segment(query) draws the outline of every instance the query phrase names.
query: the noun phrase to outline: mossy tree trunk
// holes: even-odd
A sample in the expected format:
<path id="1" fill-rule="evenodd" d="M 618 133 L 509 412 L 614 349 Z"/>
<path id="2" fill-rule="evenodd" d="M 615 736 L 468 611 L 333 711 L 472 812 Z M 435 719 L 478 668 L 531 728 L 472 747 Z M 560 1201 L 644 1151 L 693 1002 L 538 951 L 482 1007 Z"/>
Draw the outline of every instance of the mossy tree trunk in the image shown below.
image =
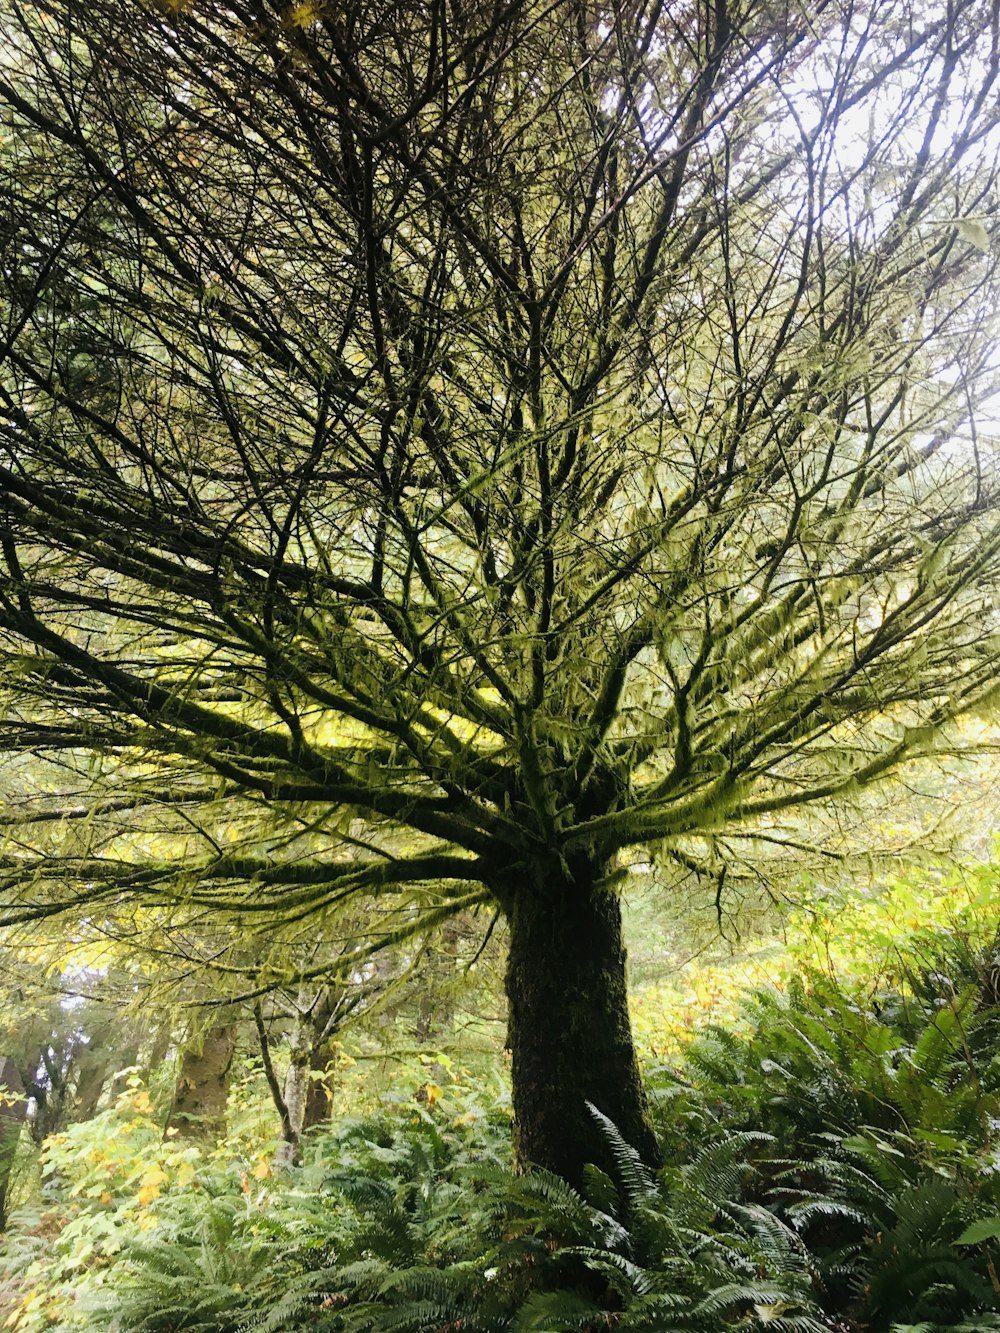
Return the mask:
<path id="1" fill-rule="evenodd" d="M 235 1024 L 221 1024 L 205 1030 L 191 1039 L 182 1051 L 170 1124 L 186 1137 L 216 1139 L 224 1133 L 231 1067 L 237 1036 Z"/>
<path id="2" fill-rule="evenodd" d="M 72 1119 L 76 1122 L 85 1122 L 94 1117 L 109 1076 L 111 1056 L 105 1033 L 98 1033 L 78 1056 L 76 1081 L 72 1099 Z"/>
<path id="3" fill-rule="evenodd" d="M 307 1085 L 302 1126 L 304 1131 L 329 1122 L 331 1112 L 330 1065 L 330 1049 L 328 1045 L 324 1045 L 311 1052 L 309 1069 L 310 1073 Z"/>
<path id="4" fill-rule="evenodd" d="M 0 1233 L 5 1229 L 8 1189 L 21 1129 L 26 1113 L 25 1089 L 19 1072 L 13 1060 L 5 1056 L 0 1056 Z"/>
<path id="5" fill-rule="evenodd" d="M 292 1033 L 289 1063 L 284 1080 L 283 1093 L 284 1113 L 282 1121 L 283 1144 L 278 1156 L 282 1161 L 291 1162 L 298 1158 L 302 1134 L 308 1130 L 329 1120 L 331 1102 L 327 1080 L 328 1042 L 314 1044 L 302 1038 L 309 1033 Z"/>
<path id="6" fill-rule="evenodd" d="M 315 990 L 301 988 L 292 1009 L 292 1023 L 287 1036 L 289 1060 L 283 1081 L 278 1076 L 273 1065 L 268 1027 L 259 1004 L 254 1010 L 261 1056 L 271 1096 L 280 1117 L 282 1142 L 278 1155 L 279 1160 L 288 1163 L 298 1160 L 302 1133 L 329 1120 L 331 1101 L 329 1080 L 334 1041 L 344 1017 L 350 1013 L 353 1006 L 350 994 L 329 985 Z"/>
<path id="7" fill-rule="evenodd" d="M 587 1103 L 609 1117 L 646 1163 L 655 1166 L 660 1162 L 634 1048 L 627 998 L 621 911 L 617 896 L 600 888 L 598 868 L 584 865 L 569 873 L 550 874 L 543 882 L 526 883 L 511 895 L 508 908 L 510 935 L 507 987 L 515 1121 L 515 1150 L 518 1164 L 542 1166 L 579 1185 L 586 1162 L 610 1168 L 608 1149 Z"/>
<path id="8" fill-rule="evenodd" d="M 72 1066 L 72 1049 L 63 1037 L 56 1036 L 52 1042 L 45 1042 L 22 1063 L 20 1070 L 25 1091 L 34 1102 L 34 1109 L 30 1119 L 31 1136 L 38 1145 L 51 1135 L 60 1132 L 65 1126 L 69 1107 L 68 1081 Z"/>

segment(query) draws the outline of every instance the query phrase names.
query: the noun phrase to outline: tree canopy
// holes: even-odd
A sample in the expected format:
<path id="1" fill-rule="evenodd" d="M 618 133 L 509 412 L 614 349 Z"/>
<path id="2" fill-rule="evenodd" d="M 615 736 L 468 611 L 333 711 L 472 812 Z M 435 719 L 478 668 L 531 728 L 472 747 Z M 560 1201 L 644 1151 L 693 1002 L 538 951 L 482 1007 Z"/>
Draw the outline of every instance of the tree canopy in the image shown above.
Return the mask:
<path id="1" fill-rule="evenodd" d="M 644 1147 L 613 888 L 631 847 L 724 882 L 768 848 L 802 844 L 801 809 L 855 794 L 953 738 L 947 727 L 996 698 L 1000 475 L 982 406 L 997 387 L 997 12 L 976 0 L 937 9 L 910 3 L 594 5 L 563 0 L 350 4 L 134 0 L 3 2 L 0 437 L 0 741 L 11 793 L 0 882 L 8 922 L 134 894 L 150 902 L 292 919 L 363 895 L 386 913 L 368 947 L 485 902 L 510 920 L 515 1099 L 524 1155 L 574 1175 L 584 1128 L 554 1138 L 546 1097 L 582 1127 L 587 1096 Z M 617 1014 L 587 1073 L 566 1052 Z M 563 1055 L 532 1033 L 552 1028 Z"/>

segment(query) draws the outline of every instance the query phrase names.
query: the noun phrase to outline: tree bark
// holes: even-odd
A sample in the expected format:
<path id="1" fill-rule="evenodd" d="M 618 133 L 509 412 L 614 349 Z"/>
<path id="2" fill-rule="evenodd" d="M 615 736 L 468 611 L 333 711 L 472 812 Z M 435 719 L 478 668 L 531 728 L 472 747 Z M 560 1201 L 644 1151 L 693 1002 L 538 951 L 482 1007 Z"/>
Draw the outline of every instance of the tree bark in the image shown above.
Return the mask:
<path id="1" fill-rule="evenodd" d="M 515 1126 L 515 1156 L 520 1167 L 536 1164 L 579 1186 L 584 1165 L 590 1161 L 610 1171 L 614 1163 L 587 1102 L 609 1117 L 646 1163 L 657 1167 L 662 1159 L 650 1123 L 633 1042 L 628 1007 L 620 905 L 616 895 L 599 890 L 592 867 L 569 877 L 561 875 L 521 887 L 512 896 L 508 910 L 510 933 L 507 985 Z"/>
<path id="2" fill-rule="evenodd" d="M 224 1024 L 206 1030 L 187 1045 L 182 1052 L 170 1124 L 186 1137 L 213 1139 L 220 1137 L 224 1130 L 226 1109 L 228 1100 L 231 1065 L 236 1043 L 237 1030 L 235 1024 Z"/>
<path id="3" fill-rule="evenodd" d="M 101 1096 L 107 1083 L 110 1066 L 110 1053 L 102 1039 L 94 1037 L 89 1045 L 79 1051 L 77 1057 L 77 1076 L 72 1102 L 72 1117 L 75 1122 L 86 1122 L 96 1115 Z"/>
<path id="4" fill-rule="evenodd" d="M 34 1107 L 29 1121 L 32 1137 L 39 1146 L 48 1137 L 61 1131 L 65 1126 L 68 1109 L 68 1080 L 72 1065 L 72 1051 L 64 1040 L 57 1035 L 52 1042 L 44 1042 L 38 1050 L 30 1055 L 20 1068 L 22 1083 L 29 1098 L 33 1099 Z"/>
<path id="5" fill-rule="evenodd" d="M 22 1124 L 26 1113 L 25 1089 L 22 1080 L 13 1060 L 7 1057 L 0 1057 L 0 1233 L 6 1228 L 7 1194 Z"/>
<path id="6" fill-rule="evenodd" d="M 324 1081 L 314 1076 L 326 1072 L 326 1043 L 320 1046 L 307 1048 L 293 1046 L 284 1082 L 283 1101 L 287 1116 L 287 1128 L 279 1159 L 288 1162 L 298 1160 L 302 1134 L 313 1127 L 324 1123 L 329 1119 L 330 1097 Z"/>
<path id="7" fill-rule="evenodd" d="M 279 1151 L 279 1160 L 290 1162 L 297 1160 L 300 1152 L 301 1136 L 305 1122 L 309 1067 L 307 1060 L 300 1057 L 304 1054 L 293 1049 L 285 1077 L 283 1091 L 283 1101 L 287 1111 L 287 1129 L 284 1142 Z"/>
<path id="8" fill-rule="evenodd" d="M 326 1123 L 330 1118 L 331 1101 L 328 1066 L 329 1062 L 329 1043 L 325 1042 L 310 1053 L 310 1076 L 307 1083 L 302 1130 L 306 1130 Z M 320 1079 L 314 1075 L 324 1075 Z"/>
<path id="9" fill-rule="evenodd" d="M 302 1133 L 329 1119 L 330 1098 L 326 1080 L 329 1046 L 335 1027 L 335 1008 L 330 1003 L 330 991 L 325 987 L 315 998 L 314 1003 L 299 1010 L 288 1037 L 289 1059 L 283 1086 L 279 1082 L 272 1062 L 270 1041 L 259 1003 L 254 1010 L 260 1048 L 266 1079 L 276 1108 L 280 1115 L 282 1141 L 276 1159 L 287 1165 L 299 1159 Z"/>

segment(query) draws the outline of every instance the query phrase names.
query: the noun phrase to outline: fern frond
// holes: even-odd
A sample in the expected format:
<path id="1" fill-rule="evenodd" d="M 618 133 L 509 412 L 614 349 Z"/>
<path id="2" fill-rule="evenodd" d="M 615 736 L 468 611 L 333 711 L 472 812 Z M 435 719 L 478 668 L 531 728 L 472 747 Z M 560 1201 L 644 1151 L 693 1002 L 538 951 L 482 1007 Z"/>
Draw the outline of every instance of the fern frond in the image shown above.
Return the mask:
<path id="1" fill-rule="evenodd" d="M 615 1123 L 591 1103 L 587 1102 L 587 1109 L 599 1128 L 603 1141 L 608 1149 L 618 1178 L 617 1182 L 627 1209 L 632 1210 L 658 1196 L 657 1184 L 652 1174 L 642 1161 L 638 1151 L 624 1139 Z"/>
<path id="2" fill-rule="evenodd" d="M 775 1284 L 763 1282 L 727 1283 L 716 1288 L 698 1304 L 696 1311 L 699 1315 L 706 1316 L 731 1311 L 735 1312 L 748 1310 L 758 1306 L 801 1310 L 805 1313 L 822 1314 L 814 1305 L 811 1313 L 807 1307 L 811 1304 L 800 1293 Z"/>
<path id="3" fill-rule="evenodd" d="M 529 1299 L 518 1312 L 511 1326 L 512 1333 L 577 1333 L 588 1328 L 595 1319 L 603 1315 L 601 1308 L 582 1294 L 568 1291 L 537 1293 Z"/>

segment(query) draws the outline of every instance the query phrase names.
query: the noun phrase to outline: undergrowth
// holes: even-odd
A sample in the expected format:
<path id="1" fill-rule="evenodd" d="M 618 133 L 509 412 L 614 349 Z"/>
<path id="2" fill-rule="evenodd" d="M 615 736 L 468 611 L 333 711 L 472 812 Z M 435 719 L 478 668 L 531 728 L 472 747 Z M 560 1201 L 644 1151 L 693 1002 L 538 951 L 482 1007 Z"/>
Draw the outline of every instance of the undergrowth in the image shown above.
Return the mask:
<path id="1" fill-rule="evenodd" d="M 108 1166 L 63 1143 L 60 1187 L 77 1200 L 75 1217 L 52 1208 L 16 1218 L 4 1259 L 9 1295 L 7 1326 L 21 1333 L 52 1327 L 118 1333 L 289 1333 L 304 1328 L 329 1333 L 593 1333 L 609 1329 L 699 1333 L 751 1328 L 783 1333 L 977 1333 L 1000 1328 L 1000 957 L 953 933 L 921 938 L 903 983 L 871 999 L 817 975 L 798 977 L 783 992 L 760 990 L 747 1001 L 737 1030 L 716 1027 L 691 1044 L 682 1063 L 655 1070 L 650 1089 L 666 1165 L 653 1173 L 595 1107 L 615 1167 L 609 1175 L 589 1167 L 582 1192 L 541 1171 L 515 1177 L 507 1166 L 509 1127 L 505 1114 L 471 1113 L 455 1093 L 342 1124 L 312 1138 L 304 1164 L 279 1171 L 264 1157 L 243 1164 L 165 1154 L 158 1171 L 126 1182 L 148 1192 L 144 1205 L 96 1189 Z M 62 1303 L 35 1299 L 63 1282 Z"/>

